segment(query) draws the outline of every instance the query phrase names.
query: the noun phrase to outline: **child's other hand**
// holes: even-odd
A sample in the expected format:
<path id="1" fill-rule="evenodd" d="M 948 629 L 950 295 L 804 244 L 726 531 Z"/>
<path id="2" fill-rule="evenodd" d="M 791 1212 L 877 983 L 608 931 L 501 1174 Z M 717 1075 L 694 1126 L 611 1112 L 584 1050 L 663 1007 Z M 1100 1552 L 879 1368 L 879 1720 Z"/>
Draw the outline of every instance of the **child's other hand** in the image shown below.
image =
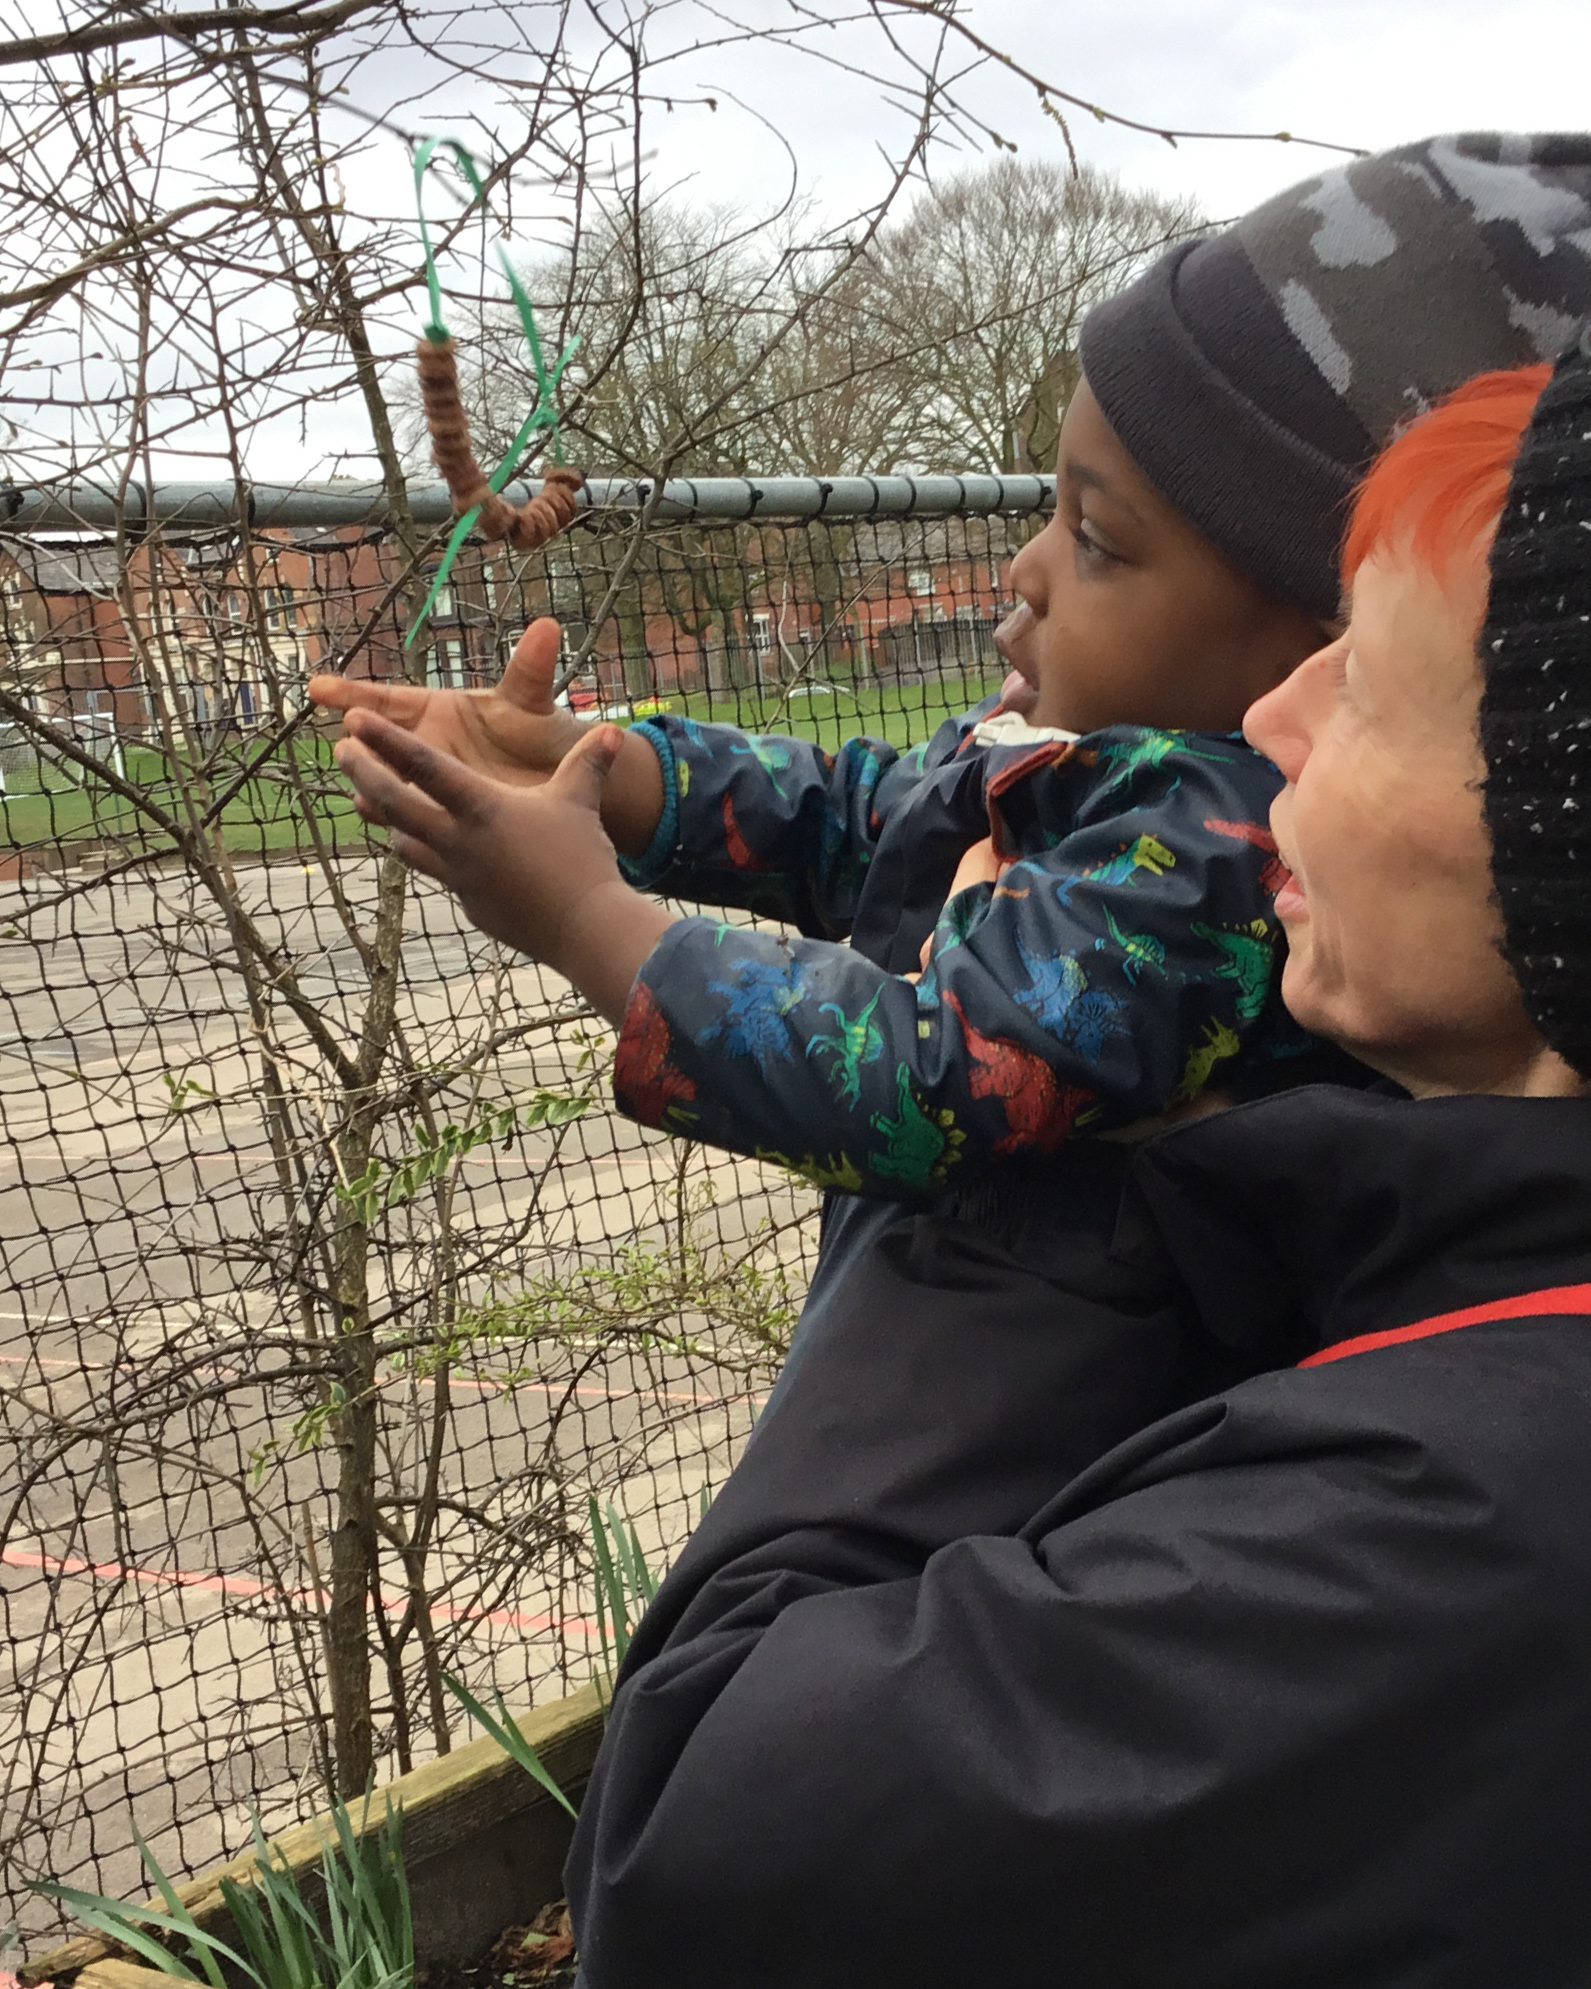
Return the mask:
<path id="1" fill-rule="evenodd" d="M 477 927 L 563 973 L 611 1021 L 621 1021 L 635 973 L 670 921 L 668 914 L 625 883 L 600 815 L 604 787 L 625 735 L 609 724 L 589 728 L 552 774 L 534 790 L 489 779 L 371 710 L 356 707 L 347 713 L 347 735 L 336 748 L 337 761 L 354 786 L 358 811 L 368 821 L 390 829 L 393 849 L 409 866 L 449 886 Z"/>
<path id="2" fill-rule="evenodd" d="M 1010 863 L 996 855 L 991 837 L 986 837 L 964 850 L 945 900 L 947 904 L 960 892 L 980 883 L 995 883 Z M 922 970 L 927 971 L 934 935 L 930 934 L 921 947 L 920 960 Z M 906 977 L 915 980 L 916 975 Z"/>
<path id="3" fill-rule="evenodd" d="M 511 786 L 534 789 L 543 785 L 593 728 L 556 703 L 552 693 L 562 641 L 558 622 L 544 617 L 532 623 L 517 644 L 499 683 L 490 689 L 465 691 L 319 674 L 309 679 L 308 694 L 315 703 L 348 719 L 356 712 L 373 713 L 476 772 Z M 618 777 L 605 790 L 604 823 L 627 854 L 641 854 L 655 831 L 663 803 L 662 779 L 655 754 L 638 738 L 621 747 Z"/>

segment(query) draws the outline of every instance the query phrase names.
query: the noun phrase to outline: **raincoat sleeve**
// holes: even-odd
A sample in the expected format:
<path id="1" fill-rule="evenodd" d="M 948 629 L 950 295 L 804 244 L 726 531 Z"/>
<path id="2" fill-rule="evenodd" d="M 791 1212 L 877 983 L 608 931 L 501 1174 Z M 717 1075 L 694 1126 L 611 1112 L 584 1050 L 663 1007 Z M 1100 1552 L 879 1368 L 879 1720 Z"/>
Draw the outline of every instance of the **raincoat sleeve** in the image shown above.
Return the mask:
<path id="1" fill-rule="evenodd" d="M 695 917 L 675 923 L 641 967 L 623 1023 L 614 1076 L 618 1105 L 642 1123 L 789 1166 L 823 1186 L 892 1197 L 926 1194 L 1000 1160 L 1055 1151 L 1072 1133 L 1107 1128 L 1193 1098 L 1241 1053 L 1269 1012 L 1278 927 L 1272 907 L 1279 871 L 1265 816 L 1279 778 L 1267 762 L 1233 740 L 1182 734 L 1151 752 L 1131 733 L 1079 758 L 1069 828 L 1055 844 L 947 903 L 919 981 L 888 973 L 845 945 L 773 935 Z"/>
<path id="2" fill-rule="evenodd" d="M 914 792 L 926 772 L 953 755 L 993 700 L 987 700 L 968 714 L 940 726 L 926 746 L 903 752 L 879 738 L 853 737 L 832 754 L 801 738 L 753 733 L 669 716 L 645 721 L 634 728 L 658 753 L 666 793 L 663 815 L 649 850 L 622 866 L 636 886 L 691 902 L 746 909 L 790 925 L 804 934 L 835 940 L 849 932 L 866 870 L 889 818 Z"/>

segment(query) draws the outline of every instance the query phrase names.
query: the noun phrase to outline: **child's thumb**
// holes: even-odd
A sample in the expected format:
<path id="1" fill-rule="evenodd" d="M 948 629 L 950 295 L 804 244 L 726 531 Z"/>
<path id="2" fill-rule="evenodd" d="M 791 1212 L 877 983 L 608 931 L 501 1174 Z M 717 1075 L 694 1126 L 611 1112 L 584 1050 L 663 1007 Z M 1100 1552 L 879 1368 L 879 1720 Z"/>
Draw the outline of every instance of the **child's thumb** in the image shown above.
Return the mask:
<path id="1" fill-rule="evenodd" d="M 549 782 L 545 792 L 597 812 L 600 808 L 607 779 L 623 743 L 623 733 L 617 726 L 602 723 L 589 731 L 564 758 Z"/>
<path id="2" fill-rule="evenodd" d="M 509 703 L 534 716 L 551 716 L 555 710 L 553 691 L 562 638 L 559 624 L 549 617 L 541 617 L 529 625 L 516 644 L 497 689 L 497 694 Z"/>

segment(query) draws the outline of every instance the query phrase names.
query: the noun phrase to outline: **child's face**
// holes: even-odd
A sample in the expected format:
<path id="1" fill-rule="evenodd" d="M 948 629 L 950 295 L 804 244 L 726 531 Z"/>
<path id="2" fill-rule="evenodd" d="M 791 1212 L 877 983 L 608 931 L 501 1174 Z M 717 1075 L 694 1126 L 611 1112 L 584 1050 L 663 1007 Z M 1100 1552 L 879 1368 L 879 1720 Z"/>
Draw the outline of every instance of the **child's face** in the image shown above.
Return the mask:
<path id="1" fill-rule="evenodd" d="M 995 640 L 1003 655 L 1037 690 L 1032 722 L 1086 732 L 1117 724 L 1223 731 L 1238 729 L 1248 705 L 1280 681 L 1323 640 L 1321 625 L 1302 611 L 1266 596 L 1150 484 L 1115 436 L 1085 380 L 1072 399 L 1058 441 L 1056 516 L 1013 560 L 1010 582 L 1024 604 L 1004 623 Z"/>

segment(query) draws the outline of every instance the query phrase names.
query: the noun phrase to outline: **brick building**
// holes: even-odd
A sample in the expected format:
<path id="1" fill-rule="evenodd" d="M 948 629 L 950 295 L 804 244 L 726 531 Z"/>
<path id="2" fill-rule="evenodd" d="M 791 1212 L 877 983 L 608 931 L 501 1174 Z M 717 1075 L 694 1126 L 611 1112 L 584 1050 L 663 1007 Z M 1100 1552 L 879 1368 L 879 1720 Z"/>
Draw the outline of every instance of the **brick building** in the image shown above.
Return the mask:
<path id="1" fill-rule="evenodd" d="M 527 560 L 496 546 L 466 545 L 432 605 L 423 657 L 429 682 L 463 689 L 493 683 L 528 619 L 557 614 L 572 655 L 616 577 L 617 594 L 575 698 L 609 707 L 684 691 L 772 691 L 798 677 L 905 682 L 992 666 L 991 636 L 1004 596 L 985 533 L 956 519 L 910 526 L 888 520 L 817 529 L 773 524 L 660 532 L 628 574 L 620 572 L 626 530 L 584 527 Z M 395 543 L 386 534 L 351 528 L 262 532 L 241 546 L 234 534 L 133 546 L 122 561 L 112 544 L 0 537 L 0 684 L 89 747 L 160 738 L 163 723 L 199 745 L 252 728 L 295 704 L 304 678 L 318 667 L 383 678 L 407 676 L 417 659 L 403 639 L 414 600 Z"/>

